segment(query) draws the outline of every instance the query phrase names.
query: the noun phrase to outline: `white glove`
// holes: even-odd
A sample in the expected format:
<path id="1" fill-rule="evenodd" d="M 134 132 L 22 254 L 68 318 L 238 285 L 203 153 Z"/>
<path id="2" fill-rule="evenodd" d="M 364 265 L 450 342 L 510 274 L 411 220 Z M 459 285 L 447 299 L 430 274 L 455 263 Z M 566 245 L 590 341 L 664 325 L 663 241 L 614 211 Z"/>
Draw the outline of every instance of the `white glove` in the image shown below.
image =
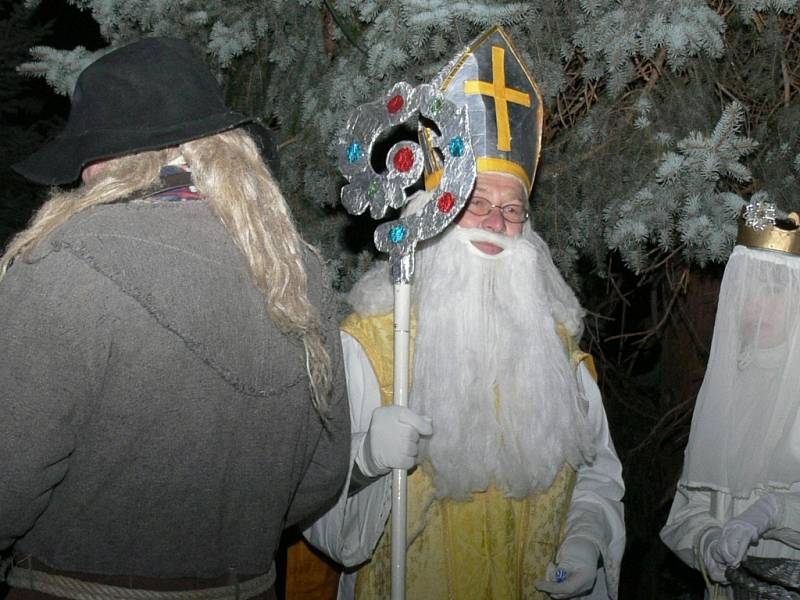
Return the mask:
<path id="1" fill-rule="evenodd" d="M 739 515 L 728 520 L 721 529 L 718 542 L 709 549 L 712 557 L 727 566 L 738 567 L 747 553 L 750 545 L 757 542 L 766 531 L 775 527 L 780 505 L 777 497 L 773 494 L 766 494 Z"/>
<path id="2" fill-rule="evenodd" d="M 701 541 L 702 547 L 702 557 L 709 578 L 718 583 L 729 583 L 725 575 L 726 565 L 724 562 L 720 561 L 715 558 L 716 552 L 715 552 L 719 542 L 721 530 L 719 527 L 715 527 L 707 532 Z"/>
<path id="3" fill-rule="evenodd" d="M 597 546 L 592 542 L 584 538 L 572 537 L 563 542 L 558 552 L 556 564 L 550 563 L 547 568 L 546 579 L 536 584 L 537 589 L 546 593 L 556 600 L 576 597 L 590 591 L 594 585 L 598 566 L 599 554 Z"/>
<path id="4" fill-rule="evenodd" d="M 369 477 L 376 477 L 386 474 L 394 468 L 409 469 L 415 465 L 418 452 L 418 444 L 420 436 L 430 436 L 433 431 L 430 417 L 419 415 L 409 408 L 392 405 L 375 408 L 373 412 L 368 430 L 364 440 L 356 455 L 356 463 L 363 474 Z"/>

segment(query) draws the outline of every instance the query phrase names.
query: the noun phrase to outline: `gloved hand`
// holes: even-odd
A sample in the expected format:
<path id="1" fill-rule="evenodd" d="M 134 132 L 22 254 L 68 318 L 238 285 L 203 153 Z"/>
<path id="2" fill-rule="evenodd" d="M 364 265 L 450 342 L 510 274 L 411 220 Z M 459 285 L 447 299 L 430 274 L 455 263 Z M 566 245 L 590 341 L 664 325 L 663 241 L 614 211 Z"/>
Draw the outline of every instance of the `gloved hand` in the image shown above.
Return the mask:
<path id="1" fill-rule="evenodd" d="M 711 557 L 727 566 L 738 567 L 747 552 L 750 545 L 757 542 L 766 531 L 775 527 L 779 511 L 779 499 L 773 494 L 766 494 L 739 515 L 728 520 L 721 529 L 718 542 L 710 549 Z"/>
<path id="2" fill-rule="evenodd" d="M 362 473 L 370 478 L 386 474 L 393 468 L 410 469 L 415 465 L 418 452 L 418 444 L 420 436 L 432 435 L 433 429 L 430 417 L 419 415 L 409 408 L 392 405 L 377 408 L 373 411 L 369 427 L 364 440 L 356 455 L 356 462 Z"/>
<path id="3" fill-rule="evenodd" d="M 587 539 L 575 537 L 566 539 L 562 544 L 558 552 L 556 564 L 548 564 L 546 579 L 536 584 L 537 589 L 546 593 L 556 600 L 570 598 L 589 592 L 595 583 L 599 556 L 599 552 L 595 544 Z"/>
<path id="4" fill-rule="evenodd" d="M 702 547 L 702 556 L 709 578 L 718 583 L 728 583 L 726 576 L 725 577 L 726 564 L 715 557 L 721 533 L 721 528 L 715 527 L 707 532 L 701 541 Z"/>

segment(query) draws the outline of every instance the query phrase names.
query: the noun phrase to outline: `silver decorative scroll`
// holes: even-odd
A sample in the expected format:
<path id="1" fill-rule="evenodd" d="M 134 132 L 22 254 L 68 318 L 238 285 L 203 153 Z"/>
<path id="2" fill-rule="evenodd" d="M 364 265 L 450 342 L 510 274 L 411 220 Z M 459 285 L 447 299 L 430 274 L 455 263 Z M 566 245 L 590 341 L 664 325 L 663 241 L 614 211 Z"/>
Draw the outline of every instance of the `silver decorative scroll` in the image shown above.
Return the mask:
<path id="1" fill-rule="evenodd" d="M 417 125 L 421 116 L 433 123 L 440 133 L 432 135 L 433 143 L 444 163 L 443 174 L 430 199 L 421 211 L 380 225 L 375 232 L 374 241 L 378 250 L 389 254 L 393 283 L 409 282 L 414 268 L 413 255 L 417 242 L 434 237 L 448 226 L 464 206 L 473 188 L 476 175 L 476 165 L 470 138 L 467 110 L 447 100 L 441 92 L 426 83 L 415 88 L 404 82 L 393 85 L 386 98 L 361 105 L 350 115 L 345 134 L 338 142 L 338 166 L 348 182 L 341 191 L 342 204 L 350 214 L 361 214 L 369 207 L 371 216 L 376 219 L 384 216 L 388 208 L 402 208 L 409 200 L 408 189 L 420 180 L 423 173 L 423 150 L 416 142 L 400 141 L 387 152 L 385 173 L 376 173 L 370 159 L 376 142 L 384 132 L 410 121 Z"/>

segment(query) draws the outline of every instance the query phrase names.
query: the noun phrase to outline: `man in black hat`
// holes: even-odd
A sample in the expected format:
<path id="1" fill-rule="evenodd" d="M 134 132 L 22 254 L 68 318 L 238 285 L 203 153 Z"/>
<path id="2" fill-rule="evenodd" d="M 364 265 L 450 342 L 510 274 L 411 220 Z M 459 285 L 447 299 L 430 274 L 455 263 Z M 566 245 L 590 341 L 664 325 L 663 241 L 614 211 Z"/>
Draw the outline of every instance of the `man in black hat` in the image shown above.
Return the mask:
<path id="1" fill-rule="evenodd" d="M 0 322 L 5 351 L 0 367 L 0 547 L 13 549 L 9 598 L 131 598 L 145 590 L 170 590 L 169 598 L 274 598 L 274 554 L 283 528 L 323 509 L 338 493 L 348 465 L 349 432 L 333 293 L 317 254 L 300 238 L 282 195 L 251 136 L 241 127 L 252 120 L 225 107 L 218 83 L 186 42 L 152 37 L 112 51 L 88 67 L 78 79 L 67 128 L 47 146 L 14 168 L 40 184 L 67 184 L 81 177 L 84 183 L 73 190 L 55 189 L 28 228 L 13 239 L 0 260 Z"/>

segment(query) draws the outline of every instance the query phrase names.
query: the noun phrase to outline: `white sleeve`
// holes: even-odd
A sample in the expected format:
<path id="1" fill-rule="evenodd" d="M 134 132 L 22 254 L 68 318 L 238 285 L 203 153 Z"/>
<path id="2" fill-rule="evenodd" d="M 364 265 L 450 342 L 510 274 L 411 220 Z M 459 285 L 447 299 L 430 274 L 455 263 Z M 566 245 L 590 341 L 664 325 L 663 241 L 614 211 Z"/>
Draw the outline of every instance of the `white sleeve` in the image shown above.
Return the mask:
<path id="1" fill-rule="evenodd" d="M 723 521 L 712 516 L 712 492 L 708 490 L 688 489 L 679 485 L 676 491 L 667 521 L 660 533 L 661 540 L 684 562 L 692 568 L 700 568 L 695 559 L 694 548 L 699 536 L 710 527 L 722 527 Z"/>
<path id="2" fill-rule="evenodd" d="M 800 490 L 795 487 L 792 492 L 780 493 L 775 494 L 779 502 L 780 507 L 778 516 L 775 524 L 775 528 L 764 536 L 779 540 L 780 542 L 797 550 L 800 550 L 800 531 L 797 530 L 800 523 Z"/>
<path id="3" fill-rule="evenodd" d="M 576 482 L 568 515 L 564 540 L 573 537 L 581 537 L 590 540 L 598 547 L 604 563 L 599 570 L 594 590 L 589 598 L 616 599 L 621 561 L 625 546 L 625 529 L 622 499 L 625 490 L 622 475 L 622 467 L 610 436 L 607 420 L 599 389 L 583 363 L 580 367 L 579 381 L 588 404 L 588 420 L 592 429 L 596 456 L 592 463 L 578 467 Z"/>
<path id="4" fill-rule="evenodd" d="M 782 509 L 779 513 L 777 521 L 776 527 L 787 528 L 796 528 L 800 522 L 800 489 L 795 491 L 777 494 L 780 498 Z"/>
<path id="5" fill-rule="evenodd" d="M 373 410 L 380 406 L 380 390 L 376 375 L 362 346 L 349 334 L 340 332 L 350 408 L 352 438 L 350 468 L 342 494 L 334 507 L 303 532 L 309 542 L 334 560 L 347 567 L 359 565 L 370 558 L 384 529 L 391 507 L 391 477 L 384 476 L 352 496 L 348 496 L 352 467 L 357 450 L 363 441 L 368 428 Z"/>

